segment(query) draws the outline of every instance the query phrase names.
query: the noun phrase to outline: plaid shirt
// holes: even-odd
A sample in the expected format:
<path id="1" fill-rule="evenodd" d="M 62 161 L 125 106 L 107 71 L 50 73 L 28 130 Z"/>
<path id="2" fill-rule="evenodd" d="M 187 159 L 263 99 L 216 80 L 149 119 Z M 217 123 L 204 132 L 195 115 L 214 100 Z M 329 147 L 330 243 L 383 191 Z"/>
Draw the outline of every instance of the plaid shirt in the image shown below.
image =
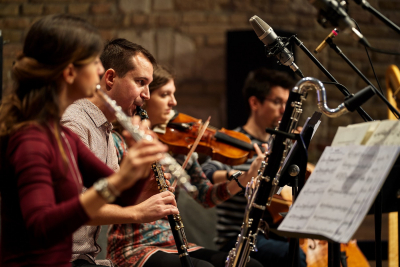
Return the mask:
<path id="1" fill-rule="evenodd" d="M 106 118 L 100 109 L 87 99 L 82 99 L 76 101 L 66 109 L 61 120 L 62 124 L 70 129 L 77 134 L 86 146 L 90 148 L 95 155 L 115 171 L 119 170 L 118 160 L 113 140 L 111 136 L 112 125 Z M 100 232 L 100 226 L 82 226 L 73 235 L 72 261 L 79 259 L 83 259 L 93 263 L 109 266 L 113 264 L 108 260 L 99 260 L 95 261 L 95 258 L 101 250 L 100 246 L 96 242 Z"/>

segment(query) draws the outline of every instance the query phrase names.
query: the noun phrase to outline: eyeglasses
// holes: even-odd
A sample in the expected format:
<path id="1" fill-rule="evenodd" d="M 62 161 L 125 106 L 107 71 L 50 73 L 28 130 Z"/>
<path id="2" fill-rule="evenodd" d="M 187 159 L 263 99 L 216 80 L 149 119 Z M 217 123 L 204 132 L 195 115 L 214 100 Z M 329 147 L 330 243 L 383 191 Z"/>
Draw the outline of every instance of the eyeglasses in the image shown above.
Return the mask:
<path id="1" fill-rule="evenodd" d="M 268 101 L 272 103 L 276 106 L 284 107 L 286 106 L 286 102 L 285 102 L 280 99 L 272 99 L 266 98 L 263 100 Z"/>

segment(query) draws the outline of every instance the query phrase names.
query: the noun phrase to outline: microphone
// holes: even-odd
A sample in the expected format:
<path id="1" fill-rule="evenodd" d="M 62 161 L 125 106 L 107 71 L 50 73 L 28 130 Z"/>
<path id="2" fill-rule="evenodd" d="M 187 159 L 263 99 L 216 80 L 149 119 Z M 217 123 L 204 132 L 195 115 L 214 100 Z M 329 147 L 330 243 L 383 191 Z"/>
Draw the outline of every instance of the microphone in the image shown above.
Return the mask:
<path id="1" fill-rule="evenodd" d="M 337 27 L 345 33 L 351 33 L 355 39 L 365 45 L 370 45 L 366 39 L 357 29 L 355 24 L 349 16 L 344 8 L 335 0 L 309 0 L 310 3 L 316 7 L 319 11 L 320 16 L 321 16 L 326 20 L 319 20 L 320 24 L 324 27 L 328 26 L 327 25 L 326 21 L 329 21 L 331 25 Z"/>
<path id="2" fill-rule="evenodd" d="M 273 29 L 265 22 L 256 15 L 254 15 L 249 21 L 258 37 L 269 49 L 269 53 L 276 57 L 282 65 L 288 66 L 297 74 L 302 77 L 304 77 L 301 71 L 298 67 L 294 62 L 294 58 L 292 53 L 281 40 L 281 37 L 277 36 Z"/>
<path id="3" fill-rule="evenodd" d="M 339 30 L 338 30 L 335 28 L 321 43 L 314 51 L 316 54 L 322 51 L 326 45 L 327 44 L 326 41 L 328 38 L 334 39 L 333 38 L 338 35 Z"/>

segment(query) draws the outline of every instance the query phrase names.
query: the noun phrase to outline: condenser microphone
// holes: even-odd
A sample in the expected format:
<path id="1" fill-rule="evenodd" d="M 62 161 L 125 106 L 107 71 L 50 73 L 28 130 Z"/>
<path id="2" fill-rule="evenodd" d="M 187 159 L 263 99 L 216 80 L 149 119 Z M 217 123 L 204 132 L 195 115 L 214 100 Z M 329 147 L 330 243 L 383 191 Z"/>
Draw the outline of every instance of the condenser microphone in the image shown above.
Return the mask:
<path id="1" fill-rule="evenodd" d="M 281 64 L 289 67 L 296 73 L 300 76 L 304 77 L 302 73 L 298 67 L 294 62 L 294 58 L 292 53 L 286 46 L 281 39 L 268 24 L 258 17 L 259 16 L 254 15 L 249 21 L 258 37 L 266 46 L 269 51 L 269 53 L 277 58 Z"/>
<path id="2" fill-rule="evenodd" d="M 334 0 L 309 0 L 310 3 L 316 7 L 319 11 L 319 15 L 324 18 L 322 21 L 319 19 L 320 24 L 324 27 L 329 26 L 337 27 L 342 31 L 340 32 L 349 33 L 358 41 L 364 44 L 369 45 L 365 37 L 358 31 L 354 22 L 347 13 L 345 9 L 340 5 L 338 1 Z M 330 24 L 326 23 L 329 22 Z"/>

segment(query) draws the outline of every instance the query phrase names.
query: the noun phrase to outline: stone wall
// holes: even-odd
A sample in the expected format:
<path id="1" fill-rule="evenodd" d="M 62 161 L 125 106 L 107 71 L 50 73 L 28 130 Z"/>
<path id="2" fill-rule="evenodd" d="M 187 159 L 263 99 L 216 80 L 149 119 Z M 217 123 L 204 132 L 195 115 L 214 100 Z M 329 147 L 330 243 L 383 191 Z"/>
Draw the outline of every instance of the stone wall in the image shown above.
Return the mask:
<path id="1" fill-rule="evenodd" d="M 305 0 L 124 0 L 0 0 L 0 26 L 5 40 L 10 41 L 4 47 L 3 88 L 8 88 L 12 85 L 10 72 L 13 61 L 21 50 L 25 33 L 32 22 L 44 15 L 58 13 L 67 13 L 82 16 L 99 28 L 105 40 L 117 37 L 123 37 L 140 44 L 149 49 L 161 63 L 168 64 L 175 68 L 177 76 L 179 110 L 203 119 L 211 115 L 213 125 L 219 127 L 226 125 L 226 88 L 225 84 L 226 40 L 226 32 L 232 30 L 251 29 L 248 19 L 256 14 L 263 19 L 273 28 L 297 33 L 308 49 L 312 51 L 332 29 L 323 29 L 316 21 L 316 9 Z M 362 31 L 373 46 L 400 52 L 400 36 L 386 26 L 367 11 L 350 1 L 349 13 L 359 24 Z M 366 85 L 344 62 L 337 54 L 327 48 L 317 57 L 339 82 L 346 86 L 353 94 Z M 312 143 L 311 158 L 314 162 L 325 146 L 330 144 L 338 126 L 357 123 L 362 121 L 357 113 L 334 119 L 323 117 L 321 127 Z M 376 85 L 364 48 L 359 45 L 349 36 L 341 34 L 335 40 L 342 50 L 365 75 Z M 398 25 L 400 25 L 400 2 L 396 0 L 369 0 L 371 4 Z M 384 73 L 389 64 L 399 64 L 400 57 L 374 53 L 370 53 L 377 74 L 384 91 Z M 305 75 L 327 80 L 312 62 L 299 49 L 295 61 Z M 373 119 L 385 119 L 387 115 L 386 107 L 378 97 L 374 97 L 364 107 Z M 343 101 L 343 96 L 335 87 L 327 86 L 329 106 L 333 108 Z M 303 118 L 312 113 L 316 108 L 315 93 L 311 92 L 306 104 Z"/>

